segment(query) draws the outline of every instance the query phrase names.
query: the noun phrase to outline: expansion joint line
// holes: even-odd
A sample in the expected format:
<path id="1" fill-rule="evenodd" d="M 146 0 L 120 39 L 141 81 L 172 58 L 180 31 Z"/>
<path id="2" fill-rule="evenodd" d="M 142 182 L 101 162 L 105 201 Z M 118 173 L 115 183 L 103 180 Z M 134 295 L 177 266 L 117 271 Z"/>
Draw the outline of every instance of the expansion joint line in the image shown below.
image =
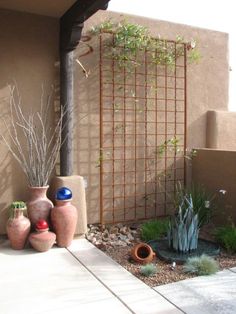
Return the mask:
<path id="1" fill-rule="evenodd" d="M 67 251 L 82 265 L 91 275 L 103 285 L 106 289 L 122 303 L 132 314 L 136 314 L 135 313 L 125 302 L 110 289 L 105 283 L 90 270 L 80 259 L 79 261 L 79 258 L 68 249 L 66 248 Z"/>

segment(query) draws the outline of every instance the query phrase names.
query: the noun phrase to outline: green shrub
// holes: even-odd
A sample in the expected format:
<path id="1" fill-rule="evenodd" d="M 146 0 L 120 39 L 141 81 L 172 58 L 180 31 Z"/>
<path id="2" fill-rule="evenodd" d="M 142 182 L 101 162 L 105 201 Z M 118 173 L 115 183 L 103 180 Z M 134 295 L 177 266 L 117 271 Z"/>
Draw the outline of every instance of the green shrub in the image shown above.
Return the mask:
<path id="1" fill-rule="evenodd" d="M 218 228 L 216 231 L 216 238 L 219 243 L 228 251 L 234 253 L 232 252 L 236 252 L 236 227 L 232 226 L 226 226 L 224 227 Z"/>
<path id="2" fill-rule="evenodd" d="M 149 264 L 147 264 L 143 266 L 141 266 L 140 271 L 140 273 L 144 276 L 148 277 L 154 275 L 157 271 L 157 269 L 155 265 L 151 263 Z"/>
<path id="3" fill-rule="evenodd" d="M 203 255 L 196 257 L 192 257 L 187 259 L 187 261 L 183 267 L 184 272 L 193 273 L 199 275 L 199 276 L 204 275 L 209 275 L 213 274 L 217 272 L 219 268 L 218 263 L 211 257 L 204 254 Z"/>
<path id="4" fill-rule="evenodd" d="M 164 236 L 166 236 L 168 228 L 168 221 L 167 219 L 164 219 L 160 220 L 154 220 L 147 222 L 143 223 L 141 227 L 141 239 L 147 242 L 151 240 L 158 239 Z"/>

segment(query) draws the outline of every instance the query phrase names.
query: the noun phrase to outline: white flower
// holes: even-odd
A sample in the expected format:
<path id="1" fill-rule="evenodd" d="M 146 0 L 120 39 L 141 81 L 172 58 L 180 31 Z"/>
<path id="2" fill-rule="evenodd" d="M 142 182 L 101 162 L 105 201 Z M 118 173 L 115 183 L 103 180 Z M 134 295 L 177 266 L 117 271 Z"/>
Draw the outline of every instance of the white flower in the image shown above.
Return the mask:
<path id="1" fill-rule="evenodd" d="M 210 201 L 205 201 L 205 208 L 210 208 Z"/>
<path id="2" fill-rule="evenodd" d="M 227 191 L 222 189 L 218 191 L 220 192 L 219 193 L 223 194 L 224 196 L 227 192 Z"/>

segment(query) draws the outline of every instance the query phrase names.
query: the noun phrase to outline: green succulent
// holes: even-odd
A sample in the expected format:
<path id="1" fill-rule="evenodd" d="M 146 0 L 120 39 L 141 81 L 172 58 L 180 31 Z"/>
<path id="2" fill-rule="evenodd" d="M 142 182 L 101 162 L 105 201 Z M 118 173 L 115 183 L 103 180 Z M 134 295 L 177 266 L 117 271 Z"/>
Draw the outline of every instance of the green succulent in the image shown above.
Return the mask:
<path id="1" fill-rule="evenodd" d="M 11 209 L 19 209 L 17 208 L 22 209 L 26 208 L 26 203 L 22 201 L 14 201 L 16 202 L 12 202 L 11 207 Z"/>

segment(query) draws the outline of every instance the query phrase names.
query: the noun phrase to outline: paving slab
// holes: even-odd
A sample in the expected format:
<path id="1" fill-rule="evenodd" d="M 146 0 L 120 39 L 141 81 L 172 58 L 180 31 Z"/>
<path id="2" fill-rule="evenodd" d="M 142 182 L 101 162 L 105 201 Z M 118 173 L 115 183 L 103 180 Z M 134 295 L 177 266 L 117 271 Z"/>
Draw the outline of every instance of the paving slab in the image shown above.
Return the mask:
<path id="1" fill-rule="evenodd" d="M 64 248 L 54 248 L 47 252 L 42 253 L 38 253 L 30 249 L 20 251 L 10 250 L 8 242 L 0 240 L 0 314 L 51 314 L 106 313 L 127 314 L 133 313 L 123 304 L 100 282 Z"/>
<path id="2" fill-rule="evenodd" d="M 236 314 L 236 274 L 229 270 L 225 270 L 210 276 L 202 276 L 177 282 L 153 288 L 160 293 L 188 314 Z"/>
<path id="3" fill-rule="evenodd" d="M 133 313 L 140 314 L 156 314 L 160 313 L 165 314 L 178 314 L 183 312 L 169 302 L 157 292 L 145 284 L 122 267 L 102 252 L 95 247 L 85 239 L 74 240 L 72 244 L 68 249 L 79 261 L 101 281 L 116 295 L 126 304 Z"/>

